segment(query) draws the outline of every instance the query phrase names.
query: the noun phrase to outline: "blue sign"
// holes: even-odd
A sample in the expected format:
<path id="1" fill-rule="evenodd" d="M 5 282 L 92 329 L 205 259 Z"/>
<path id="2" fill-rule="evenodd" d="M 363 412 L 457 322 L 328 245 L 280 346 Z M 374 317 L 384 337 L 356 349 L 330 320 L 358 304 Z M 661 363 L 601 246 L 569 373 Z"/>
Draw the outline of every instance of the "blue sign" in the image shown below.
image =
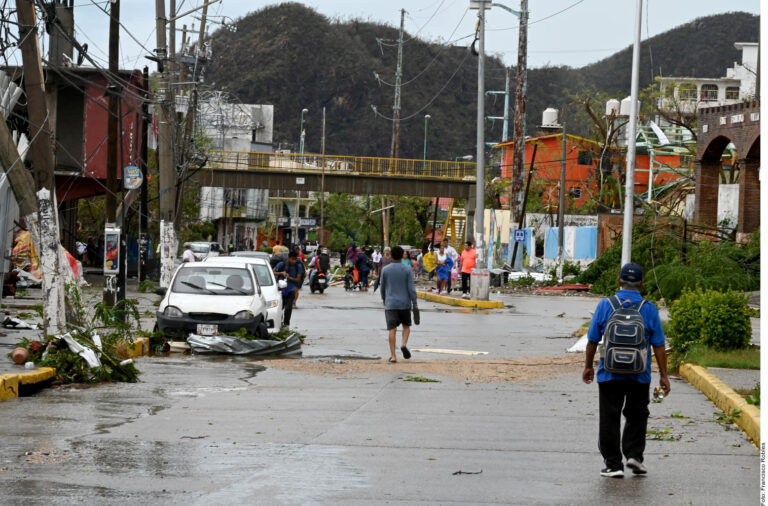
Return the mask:
<path id="1" fill-rule="evenodd" d="M 123 171 L 123 180 L 124 188 L 130 190 L 134 190 L 140 188 L 143 181 L 143 175 L 140 169 L 136 166 L 126 166 Z"/>
<path id="2" fill-rule="evenodd" d="M 521 229 L 518 229 L 514 231 L 514 241 L 517 242 L 524 242 L 525 240 L 525 230 Z"/>

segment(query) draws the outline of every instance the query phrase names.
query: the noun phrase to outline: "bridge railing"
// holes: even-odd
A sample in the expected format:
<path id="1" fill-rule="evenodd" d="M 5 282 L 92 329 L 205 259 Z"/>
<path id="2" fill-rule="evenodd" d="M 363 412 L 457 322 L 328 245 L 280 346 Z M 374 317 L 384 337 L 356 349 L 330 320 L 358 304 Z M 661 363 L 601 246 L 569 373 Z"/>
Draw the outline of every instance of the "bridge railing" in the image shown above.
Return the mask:
<path id="1" fill-rule="evenodd" d="M 209 156 L 208 166 L 220 169 L 273 171 L 280 172 L 324 172 L 328 174 L 389 176 L 450 180 L 476 180 L 476 163 L 469 162 L 405 159 L 288 153 L 269 153 L 226 151 L 213 150 L 208 152 Z"/>

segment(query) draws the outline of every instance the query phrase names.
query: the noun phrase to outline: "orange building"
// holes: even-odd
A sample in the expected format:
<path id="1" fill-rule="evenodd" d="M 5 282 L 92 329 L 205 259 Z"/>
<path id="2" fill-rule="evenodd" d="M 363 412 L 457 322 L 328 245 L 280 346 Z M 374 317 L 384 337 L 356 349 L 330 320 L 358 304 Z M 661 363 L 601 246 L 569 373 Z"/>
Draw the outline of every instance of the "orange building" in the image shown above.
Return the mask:
<path id="1" fill-rule="evenodd" d="M 566 188 L 569 199 L 576 206 L 584 205 L 589 200 L 598 201 L 601 178 L 599 167 L 603 153 L 603 145 L 594 141 L 566 133 L 565 157 L 566 165 Z M 692 167 L 692 158 L 685 149 L 678 147 L 666 147 L 652 146 L 649 150 L 647 144 L 638 141 L 636 158 L 635 193 L 639 195 L 648 191 L 649 175 L 649 168 L 653 163 L 653 187 L 657 188 L 681 177 L 684 172 Z M 563 148 L 562 133 L 558 132 L 526 139 L 525 160 L 525 173 L 527 174 L 533 153 L 533 146 L 538 145 L 534 169 L 534 181 L 545 181 L 544 202 L 551 202 L 556 207 L 559 200 L 559 186 Z M 502 149 L 501 177 L 508 180 L 511 176 L 513 163 L 514 141 L 509 141 L 493 147 Z M 603 160 L 604 171 L 603 178 L 611 174 L 608 160 Z M 502 204 L 506 205 L 507 197 L 502 195 Z"/>

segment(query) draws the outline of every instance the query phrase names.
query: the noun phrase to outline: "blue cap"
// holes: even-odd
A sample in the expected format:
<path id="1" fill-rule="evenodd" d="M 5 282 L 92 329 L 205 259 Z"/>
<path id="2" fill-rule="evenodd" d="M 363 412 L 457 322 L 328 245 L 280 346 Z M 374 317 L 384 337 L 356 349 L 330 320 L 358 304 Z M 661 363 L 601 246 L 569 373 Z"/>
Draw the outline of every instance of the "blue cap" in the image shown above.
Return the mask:
<path id="1" fill-rule="evenodd" d="M 639 283 L 643 280 L 644 272 L 643 267 L 636 263 L 626 263 L 622 268 L 619 277 L 620 281 L 631 283 Z"/>

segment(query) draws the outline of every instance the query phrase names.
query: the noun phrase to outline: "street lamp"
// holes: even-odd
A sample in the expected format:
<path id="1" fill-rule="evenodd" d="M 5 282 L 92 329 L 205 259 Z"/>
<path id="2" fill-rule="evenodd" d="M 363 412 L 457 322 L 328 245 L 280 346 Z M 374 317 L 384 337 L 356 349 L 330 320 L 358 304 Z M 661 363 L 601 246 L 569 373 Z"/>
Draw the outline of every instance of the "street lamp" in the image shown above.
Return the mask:
<path id="1" fill-rule="evenodd" d="M 431 117 L 431 115 L 427 114 L 425 114 L 424 119 L 424 143 L 423 156 L 424 166 L 426 166 L 426 161 L 427 143 L 428 121 Z"/>
<path id="2" fill-rule="evenodd" d="M 299 151 L 303 156 L 304 148 L 305 133 L 304 128 L 304 115 L 310 111 L 305 107 L 301 112 L 300 132 L 300 136 Z"/>
<path id="3" fill-rule="evenodd" d="M 294 229 L 295 233 L 294 244 L 299 244 L 299 234 L 300 212 L 299 214 L 300 206 L 300 190 L 296 189 L 296 195 L 295 224 Z M 304 143 L 305 139 L 304 122 L 304 115 L 310 111 L 306 108 L 301 110 L 300 133 L 300 141 L 299 145 L 300 157 L 300 163 L 303 164 Z"/>
<path id="4" fill-rule="evenodd" d="M 458 160 L 467 160 L 465 161 L 471 160 L 473 159 L 473 155 L 466 155 L 464 156 L 456 157 L 454 162 L 458 162 Z"/>

